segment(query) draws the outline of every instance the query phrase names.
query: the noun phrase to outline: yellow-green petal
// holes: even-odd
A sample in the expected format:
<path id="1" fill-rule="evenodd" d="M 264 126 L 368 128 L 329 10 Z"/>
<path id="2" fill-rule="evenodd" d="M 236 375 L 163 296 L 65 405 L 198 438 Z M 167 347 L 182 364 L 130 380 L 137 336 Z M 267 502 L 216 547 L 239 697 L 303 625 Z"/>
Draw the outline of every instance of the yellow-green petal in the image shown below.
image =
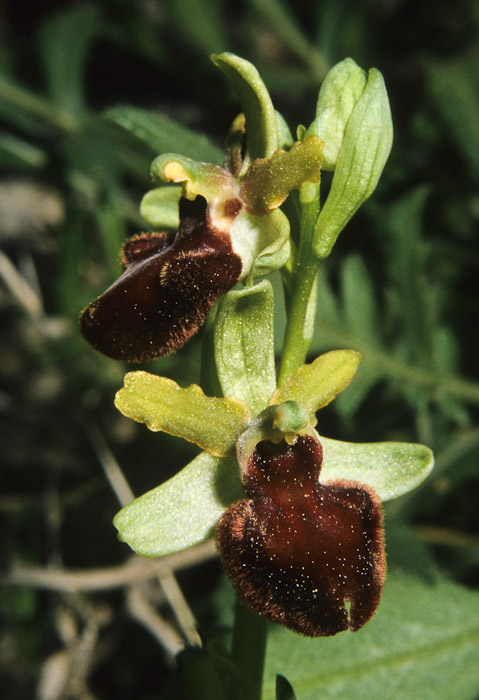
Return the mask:
<path id="1" fill-rule="evenodd" d="M 277 150 L 270 158 L 255 160 L 248 169 L 242 181 L 241 194 L 243 202 L 250 213 L 260 216 L 278 207 L 282 204 L 293 189 L 299 189 L 303 183 L 308 182 L 318 183 L 320 179 L 323 142 L 315 135 L 311 134 L 307 136 L 304 142 L 298 142 L 288 151 Z"/>
<path id="2" fill-rule="evenodd" d="M 359 353 L 352 350 L 336 350 L 321 355 L 312 363 L 301 366 L 293 377 L 289 378 L 284 386 L 276 390 L 270 400 L 270 405 L 277 404 L 287 401 L 295 401 L 302 404 L 313 417 L 317 410 L 325 406 L 333 400 L 338 393 L 347 387 L 352 380 L 361 362 L 361 357 Z"/>
<path id="3" fill-rule="evenodd" d="M 146 424 L 151 431 L 163 431 L 195 443 L 213 455 L 220 456 L 233 452 L 236 440 L 249 423 L 251 416 L 250 408 L 241 400 L 234 398 L 207 397 L 199 386 L 195 385 L 183 388 L 171 379 L 161 377 L 142 371 L 128 373 L 125 377 L 124 388 L 117 392 L 115 399 L 115 405 L 125 416 Z"/>

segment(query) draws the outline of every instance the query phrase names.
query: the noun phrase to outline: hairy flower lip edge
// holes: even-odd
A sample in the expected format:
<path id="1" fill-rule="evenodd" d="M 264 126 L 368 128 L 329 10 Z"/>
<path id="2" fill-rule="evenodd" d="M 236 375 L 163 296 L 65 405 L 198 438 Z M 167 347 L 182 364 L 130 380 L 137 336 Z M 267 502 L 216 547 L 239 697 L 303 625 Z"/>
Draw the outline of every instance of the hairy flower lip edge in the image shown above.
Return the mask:
<path id="1" fill-rule="evenodd" d="M 219 553 L 228 576 L 245 604 L 259 614 L 306 636 L 329 636 L 348 629 L 355 631 L 368 622 L 377 609 L 385 576 L 385 564 L 382 515 L 379 499 L 372 490 L 359 483 L 342 480 L 322 483 L 316 479 L 321 471 L 323 452 L 321 443 L 311 435 L 303 435 L 280 456 L 278 463 L 290 458 L 294 451 L 302 450 L 308 443 L 315 460 L 311 469 L 310 492 L 302 494 L 304 498 L 299 509 L 291 501 L 298 498 L 297 486 L 302 474 L 296 473 L 289 485 L 287 479 L 275 487 L 275 479 L 281 481 L 281 474 L 267 474 L 264 479 L 255 467 L 261 444 L 274 452 L 283 449 L 280 442 L 275 445 L 267 440 L 262 441 L 251 455 L 242 479 L 248 498 L 233 503 L 224 513 L 217 526 L 216 540 Z M 324 524 L 328 519 L 335 520 L 337 530 L 341 519 L 354 518 L 351 514 L 355 507 L 359 512 L 359 519 L 351 525 L 352 535 L 343 527 L 342 539 L 333 544 Z M 316 525 L 306 518 L 307 508 L 322 523 L 324 540 L 313 541 Z M 359 546 L 354 546 L 354 529 L 360 527 Z M 339 555 L 330 557 L 329 548 L 336 546 Z M 364 512 L 369 513 L 369 530 L 363 518 Z M 344 605 L 348 600 L 351 604 L 349 617 Z M 320 512 L 330 508 L 334 512 L 326 516 Z M 338 567 L 342 572 L 335 578 L 333 573 Z M 357 508 L 354 498 L 364 503 Z M 348 570 L 347 557 L 353 562 Z M 297 561 L 298 554 L 303 557 L 302 563 Z M 364 551 L 355 558 L 362 546 Z M 357 583 L 350 584 L 353 577 Z"/>
<path id="2" fill-rule="evenodd" d="M 212 226 L 206 200 L 200 196 L 192 200 L 180 199 L 180 226 L 176 234 L 165 233 L 141 234 L 126 241 L 123 248 L 123 262 L 127 266 L 122 275 L 102 294 L 85 308 L 80 317 L 80 328 L 85 338 L 95 349 L 112 358 L 132 362 L 141 362 L 174 352 L 184 345 L 204 322 L 215 301 L 239 281 L 242 269 L 241 258 L 233 251 L 229 236 Z"/>

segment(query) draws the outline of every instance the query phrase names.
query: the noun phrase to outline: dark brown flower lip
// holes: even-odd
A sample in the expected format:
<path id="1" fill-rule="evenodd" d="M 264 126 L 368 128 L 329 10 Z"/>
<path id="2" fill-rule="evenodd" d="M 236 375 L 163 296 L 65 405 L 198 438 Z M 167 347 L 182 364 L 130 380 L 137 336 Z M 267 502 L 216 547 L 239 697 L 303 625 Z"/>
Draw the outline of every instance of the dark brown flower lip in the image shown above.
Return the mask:
<path id="1" fill-rule="evenodd" d="M 244 479 L 244 486 L 249 499 L 235 503 L 225 512 L 217 528 L 218 547 L 227 573 L 245 604 L 263 616 L 307 636 L 328 636 L 347 629 L 354 631 L 362 627 L 374 615 L 380 598 L 385 572 L 385 565 L 381 510 L 377 496 L 360 484 L 342 481 L 321 484 L 317 481 L 323 459 L 321 443 L 310 435 L 298 436 L 295 444 L 264 442 L 258 444 L 249 462 Z M 350 603 L 349 614 L 345 603 Z"/>
<path id="2" fill-rule="evenodd" d="M 80 328 L 87 341 L 100 352 L 114 359 L 132 362 L 141 362 L 174 352 L 184 345 L 204 322 L 216 300 L 234 286 L 240 278 L 242 267 L 241 258 L 233 251 L 228 234 L 216 230 L 211 224 L 206 200 L 199 196 L 194 200 L 180 199 L 180 226 L 176 234 L 163 233 L 141 234 L 127 241 L 123 249 L 124 272 L 111 286 L 81 313 Z"/>

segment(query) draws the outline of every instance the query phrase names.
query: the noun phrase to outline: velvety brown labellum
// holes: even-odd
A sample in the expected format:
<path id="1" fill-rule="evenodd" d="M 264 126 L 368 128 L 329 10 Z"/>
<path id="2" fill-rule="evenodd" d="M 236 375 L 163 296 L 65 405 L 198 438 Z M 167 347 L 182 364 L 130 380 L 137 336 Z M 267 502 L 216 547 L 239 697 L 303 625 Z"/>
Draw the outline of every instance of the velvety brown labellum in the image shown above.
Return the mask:
<path id="1" fill-rule="evenodd" d="M 341 481 L 320 484 L 318 479 L 323 457 L 321 444 L 312 436 L 300 436 L 294 444 L 260 442 L 250 458 L 244 481 L 245 490 L 250 499 L 234 503 L 224 514 L 217 528 L 218 547 L 227 573 L 244 602 L 256 612 L 297 632 L 312 637 L 332 635 L 349 628 L 354 631 L 360 628 L 374 615 L 380 599 L 385 570 L 381 509 L 376 495 L 357 483 Z M 349 615 L 345 605 L 350 602 Z"/>
<path id="2" fill-rule="evenodd" d="M 198 196 L 193 202 L 186 199 L 180 200 L 180 226 L 176 235 L 164 233 L 142 234 L 127 241 L 122 252 L 125 271 L 115 283 L 83 311 L 80 320 L 81 330 L 86 339 L 95 349 L 112 358 L 132 362 L 141 362 L 176 351 L 193 335 L 204 322 L 215 301 L 239 280 L 242 267 L 240 256 L 233 252 L 229 235 L 213 228 L 209 219 L 206 199 Z"/>

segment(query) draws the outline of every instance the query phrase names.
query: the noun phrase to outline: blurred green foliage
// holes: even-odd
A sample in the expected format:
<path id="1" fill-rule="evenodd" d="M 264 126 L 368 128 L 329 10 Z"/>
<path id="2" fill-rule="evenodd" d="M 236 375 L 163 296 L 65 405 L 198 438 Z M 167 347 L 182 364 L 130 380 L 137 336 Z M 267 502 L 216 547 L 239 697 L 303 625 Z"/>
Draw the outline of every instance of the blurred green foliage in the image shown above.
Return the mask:
<path id="1" fill-rule="evenodd" d="M 17 560 L 43 566 L 96 567 L 119 563 L 127 556 L 110 523 L 118 506 L 102 474 L 90 429 L 93 423 L 105 436 L 137 495 L 166 479 L 195 454 L 174 438 L 151 434 L 116 414 L 112 401 L 126 368 L 95 353 L 77 333 L 77 314 L 117 275 L 119 246 L 127 235 L 146 228 L 137 208 L 149 184 L 149 163 L 163 150 L 220 163 L 224 136 L 239 106 L 209 59 L 210 52 L 232 51 L 255 64 L 291 128 L 312 121 L 320 82 L 330 66 L 349 55 L 365 69 L 375 65 L 384 75 L 391 102 L 395 131 L 393 151 L 376 193 L 347 228 L 320 275 L 318 315 L 312 354 L 332 348 L 354 348 L 364 355 L 356 381 L 321 416 L 320 433 L 351 441 L 402 440 L 422 442 L 433 448 L 438 462 L 432 477 L 418 490 L 386 506 L 390 579 L 377 618 L 360 633 L 309 642 L 280 629 L 271 634 L 264 698 L 338 698 L 347 697 L 473 700 L 478 696 L 478 625 L 479 521 L 477 329 L 479 180 L 478 6 L 473 0 L 307 2 L 303 0 L 121 0 L 27 3 L 6 0 L 0 10 L 0 296 L 0 389 L 2 470 L 0 475 L 1 561 L 5 574 Z M 182 583 L 198 617 L 208 653 L 183 656 L 175 678 L 153 639 L 130 621 L 117 594 L 94 593 L 83 604 L 108 606 L 113 620 L 103 631 L 103 647 L 88 683 L 94 697 L 149 699 L 165 688 L 201 688 L 190 680 L 214 672 L 217 696 L 230 669 L 224 655 L 230 597 L 216 562 L 182 575 Z M 0 682 L 4 698 L 32 698 L 44 661 L 60 647 L 56 594 L 9 586 L 0 588 Z M 150 371 L 175 378 L 182 386 L 200 379 L 199 341 L 195 339 L 176 355 L 149 363 Z M 279 335 L 284 323 L 278 308 L 276 322 Z"/>

